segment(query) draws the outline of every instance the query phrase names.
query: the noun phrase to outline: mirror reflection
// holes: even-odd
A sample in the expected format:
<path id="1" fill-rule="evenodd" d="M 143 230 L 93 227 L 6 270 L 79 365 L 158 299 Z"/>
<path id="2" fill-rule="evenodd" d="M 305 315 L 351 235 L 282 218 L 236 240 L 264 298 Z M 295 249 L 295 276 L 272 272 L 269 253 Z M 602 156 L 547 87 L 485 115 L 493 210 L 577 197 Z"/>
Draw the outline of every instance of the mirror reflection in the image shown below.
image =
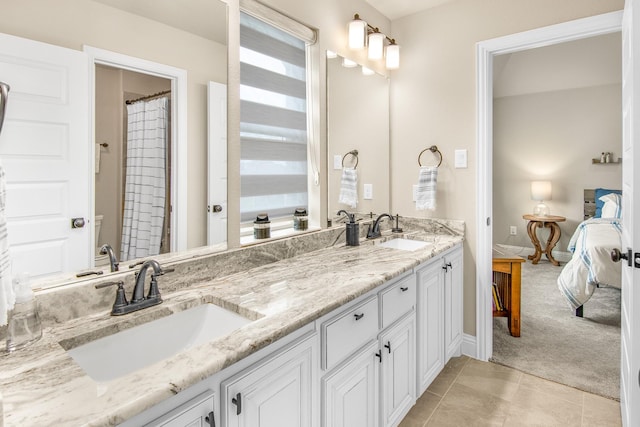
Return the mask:
<path id="1" fill-rule="evenodd" d="M 29 108 L 39 98 L 51 104 L 67 102 L 65 90 L 74 91 L 64 85 L 40 94 L 36 79 L 19 78 L 26 76 L 15 63 L 2 63 L 3 78 L 14 73 L 6 123 L 0 142 L 0 155 L 15 178 L 8 177 L 7 205 L 14 270 L 27 271 L 36 279 L 62 273 L 71 277 L 76 272 L 108 261 L 98 251 L 107 242 L 123 260 L 203 246 L 208 243 L 208 147 L 211 122 L 221 123 L 208 113 L 212 85 L 226 85 L 226 61 L 227 7 L 223 1 L 189 0 L 178 2 L 170 0 L 64 0 L 53 2 L 42 0 L 25 0 L 4 5 L 0 20 L 1 32 L 18 38 L 4 39 L 1 48 L 3 55 L 25 54 L 20 65 L 36 63 L 28 58 L 46 58 L 47 45 L 55 45 L 56 68 L 69 70 L 70 84 L 77 75 L 86 80 L 95 73 L 95 93 L 83 95 L 84 106 L 76 116 L 87 133 L 95 131 L 95 148 L 87 143 L 86 133 L 80 131 L 83 147 L 75 147 L 73 139 L 42 143 L 43 150 L 36 150 L 38 141 L 24 143 L 26 134 L 38 135 L 19 126 L 23 107 Z M 139 106 L 163 98 L 167 104 L 166 124 L 155 129 L 166 129 L 167 138 L 162 140 L 163 156 L 142 155 L 141 160 L 135 161 L 137 154 L 128 147 L 126 131 L 135 121 L 128 123 L 126 100 L 134 100 L 133 106 Z M 154 199 L 150 203 L 158 211 L 152 214 L 145 212 L 154 231 L 140 230 L 141 212 L 127 208 L 127 175 L 137 175 L 143 184 L 154 180 Z M 135 65 L 119 66 L 103 63 L 91 64 L 90 69 L 76 74 L 72 67 L 81 67 L 89 61 L 89 55 L 82 56 L 85 45 L 136 60 Z M 183 87 L 160 73 L 146 62 L 185 72 L 186 83 Z M 133 235 L 141 242 L 153 234 L 155 242 L 152 251 L 140 252 L 130 242 Z M 189 112 L 181 125 L 173 114 L 176 100 L 185 100 L 179 110 Z M 88 106 L 95 95 L 95 129 L 89 129 Z M 59 157 L 67 161 L 50 168 L 44 162 Z M 32 170 L 39 174 L 38 188 L 35 178 L 17 175 Z M 57 168 L 63 171 L 63 178 L 49 176 L 48 172 Z M 146 160 L 157 156 L 153 175 Z M 54 191 L 63 180 L 65 198 Z M 29 188 L 18 188 L 15 183 L 29 181 Z M 76 59 L 74 65 L 62 63 L 67 57 Z M 127 172 L 127 161 L 133 165 L 133 172 Z M 84 226 L 73 228 L 81 222 L 77 218 L 84 220 Z"/>
<path id="2" fill-rule="evenodd" d="M 346 59 L 328 52 L 327 58 L 328 185 L 328 218 L 334 222 L 338 219 L 337 212 L 342 209 L 366 215 L 388 212 L 390 204 L 389 183 L 389 79 Z"/>

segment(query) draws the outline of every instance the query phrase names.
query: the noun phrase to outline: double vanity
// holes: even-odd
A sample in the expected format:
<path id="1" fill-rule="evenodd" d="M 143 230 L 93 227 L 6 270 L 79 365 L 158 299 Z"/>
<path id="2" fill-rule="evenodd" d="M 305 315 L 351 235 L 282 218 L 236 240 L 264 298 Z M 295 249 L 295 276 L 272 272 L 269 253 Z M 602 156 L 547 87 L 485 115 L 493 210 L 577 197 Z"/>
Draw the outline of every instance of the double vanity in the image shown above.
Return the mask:
<path id="1" fill-rule="evenodd" d="M 392 234 L 388 227 L 377 240 L 362 239 L 359 246 L 346 246 L 343 226 L 223 252 L 196 256 L 171 263 L 174 271 L 157 279 L 164 303 L 122 316 L 110 316 L 116 287 L 95 288 L 113 277 L 92 280 L 36 293 L 45 326 L 42 340 L 20 351 L 0 356 L 0 388 L 3 398 L 4 426 L 52 425 L 63 426 L 151 425 L 268 426 L 396 426 L 452 356 L 460 354 L 462 339 L 462 244 L 465 225 L 458 221 L 403 218 L 404 234 Z M 124 281 L 128 296 L 133 285 L 133 274 L 125 272 L 114 277 Z"/>

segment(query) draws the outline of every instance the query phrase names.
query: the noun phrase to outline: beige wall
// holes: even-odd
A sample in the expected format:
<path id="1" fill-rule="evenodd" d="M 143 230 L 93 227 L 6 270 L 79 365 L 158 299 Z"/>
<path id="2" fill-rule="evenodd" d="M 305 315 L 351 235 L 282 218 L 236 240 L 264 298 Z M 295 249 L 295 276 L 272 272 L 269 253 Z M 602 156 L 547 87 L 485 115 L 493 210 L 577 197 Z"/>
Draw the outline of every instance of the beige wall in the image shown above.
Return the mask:
<path id="1" fill-rule="evenodd" d="M 464 332 L 475 336 L 475 285 L 476 275 L 475 256 L 477 240 L 476 217 L 477 197 L 476 190 L 475 89 L 475 44 L 480 41 L 584 17 L 622 9 L 623 0 L 567 0 L 560 2 L 553 0 L 497 0 L 491 1 L 459 0 L 392 22 L 392 31 L 401 46 L 401 68 L 391 74 L 391 169 L 392 209 L 403 215 L 426 215 L 415 211 L 411 197 L 411 187 L 415 183 L 418 171 L 414 161 L 419 151 L 432 144 L 437 144 L 442 152 L 444 159 L 439 175 L 438 192 L 438 207 L 433 217 L 462 219 L 466 222 L 464 304 Z M 453 169 L 454 149 L 467 149 L 469 166 L 465 169 Z"/>
<path id="2" fill-rule="evenodd" d="M 530 182 L 536 179 L 552 181 L 552 200 L 545 202 L 550 208 L 551 214 L 565 216 L 567 221 L 559 224 L 563 235 L 555 249 L 566 251 L 569 240 L 578 224 L 583 220 L 583 189 L 599 187 L 621 189 L 621 165 L 610 164 L 606 165 L 592 164 L 592 158 L 599 158 L 602 151 L 609 151 L 620 157 L 622 143 L 621 84 L 609 85 L 500 98 L 494 99 L 493 202 L 493 242 L 518 246 L 532 247 L 526 231 L 526 223 L 521 216 L 526 213 L 532 213 L 535 202 L 530 199 Z M 509 225 L 517 226 L 517 236 L 509 236 Z M 549 234 L 539 231 L 539 238 L 543 238 Z"/>
<path id="3" fill-rule="evenodd" d="M 3 3 L 0 15 L 0 31 L 14 35 L 82 51 L 84 44 L 188 70 L 188 211 L 188 230 L 187 243 L 190 248 L 206 244 L 206 205 L 207 149 L 206 94 L 208 81 L 226 82 L 227 68 L 226 64 L 227 52 L 226 46 L 205 39 L 196 35 L 126 13 L 89 0 L 22 0 Z"/>

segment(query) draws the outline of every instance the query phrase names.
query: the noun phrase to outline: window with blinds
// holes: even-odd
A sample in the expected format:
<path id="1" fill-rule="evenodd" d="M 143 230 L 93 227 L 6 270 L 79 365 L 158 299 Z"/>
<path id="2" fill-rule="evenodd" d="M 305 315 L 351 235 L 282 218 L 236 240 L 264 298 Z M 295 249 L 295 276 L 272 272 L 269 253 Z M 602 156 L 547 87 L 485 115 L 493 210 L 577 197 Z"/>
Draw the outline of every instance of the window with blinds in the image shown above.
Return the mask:
<path id="1" fill-rule="evenodd" d="M 241 222 L 253 221 L 259 213 L 267 213 L 271 219 L 292 217 L 295 208 L 308 206 L 307 173 L 307 70 L 305 41 L 245 13 L 241 13 L 240 42 L 240 107 L 241 121 L 240 126 L 241 148 L 240 170 L 241 182 L 241 198 L 240 202 Z"/>

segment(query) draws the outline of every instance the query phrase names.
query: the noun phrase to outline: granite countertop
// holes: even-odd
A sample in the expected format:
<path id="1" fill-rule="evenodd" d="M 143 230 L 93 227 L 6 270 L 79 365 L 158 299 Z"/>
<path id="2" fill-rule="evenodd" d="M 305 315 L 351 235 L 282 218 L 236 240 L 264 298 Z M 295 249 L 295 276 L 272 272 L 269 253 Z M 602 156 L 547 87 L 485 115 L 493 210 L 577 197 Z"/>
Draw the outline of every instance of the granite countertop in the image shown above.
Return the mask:
<path id="1" fill-rule="evenodd" d="M 368 241 L 357 247 L 347 247 L 342 244 L 310 252 L 211 280 L 202 280 L 185 288 L 163 294 L 164 304 L 119 317 L 111 317 L 108 311 L 101 311 L 45 327 L 42 339 L 29 347 L 0 357 L 0 390 L 3 398 L 4 426 L 52 425 L 63 426 L 98 426 L 115 425 L 157 404 L 356 298 L 461 242 L 463 236 L 413 232 L 411 238 L 433 242 L 429 247 L 412 251 L 383 248 Z M 99 383 L 87 376 L 65 350 L 119 330 L 204 303 L 212 302 L 256 320 L 230 334 L 106 383 Z M 161 277 L 159 281 L 160 291 L 164 290 Z"/>

